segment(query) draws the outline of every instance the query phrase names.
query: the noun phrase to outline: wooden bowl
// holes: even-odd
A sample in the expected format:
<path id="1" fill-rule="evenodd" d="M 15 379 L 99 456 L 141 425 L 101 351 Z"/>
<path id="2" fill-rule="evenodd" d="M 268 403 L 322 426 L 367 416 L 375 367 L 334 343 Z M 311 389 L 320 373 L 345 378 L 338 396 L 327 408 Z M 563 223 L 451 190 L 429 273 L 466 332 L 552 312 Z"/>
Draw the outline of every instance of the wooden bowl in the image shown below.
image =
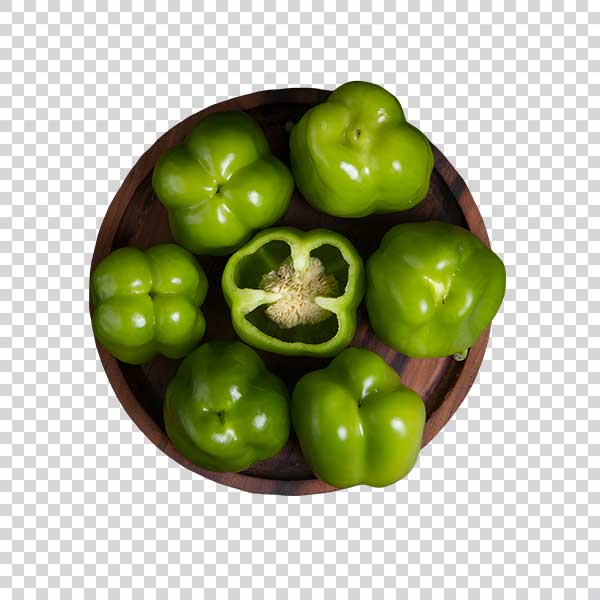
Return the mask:
<path id="1" fill-rule="evenodd" d="M 100 230 L 92 262 L 92 269 L 111 251 L 124 246 L 148 247 L 154 244 L 173 241 L 168 224 L 166 210 L 153 193 L 151 178 L 155 162 L 165 151 L 182 141 L 197 122 L 211 113 L 230 110 L 245 110 L 260 124 L 275 154 L 289 165 L 288 139 L 290 127 L 311 107 L 326 100 L 330 91 L 303 88 L 262 91 L 216 104 L 184 120 L 160 138 L 140 159 L 130 172 L 110 205 Z M 297 495 L 327 492 L 335 489 L 314 477 L 303 457 L 294 434 L 281 452 L 273 458 L 256 464 L 243 473 L 220 473 L 208 471 L 191 463 L 176 450 L 165 433 L 162 406 L 166 386 L 176 372 L 179 362 L 160 357 L 142 366 L 125 365 L 117 360 L 98 344 L 99 354 L 113 389 L 129 416 L 156 446 L 186 468 L 225 485 L 252 492 Z M 409 211 L 356 219 L 343 219 L 325 215 L 311 208 L 295 189 L 289 209 L 278 224 L 308 229 L 322 227 L 338 231 L 347 236 L 365 259 L 377 248 L 384 233 L 394 224 L 413 221 L 441 220 L 460 225 L 470 230 L 489 246 L 485 225 L 465 183 L 445 157 L 433 146 L 435 164 L 428 196 L 417 206 Z M 481 335 L 464 362 L 458 362 L 451 357 L 436 359 L 415 359 L 406 357 L 383 344 L 371 330 L 364 307 L 360 305 L 358 330 L 351 345 L 368 348 L 378 353 L 399 373 L 404 384 L 415 390 L 423 397 L 428 412 L 423 441 L 424 446 L 442 429 L 464 399 L 476 376 L 484 355 L 489 335 L 489 328 Z M 228 308 L 222 296 L 220 277 L 227 258 L 202 256 L 198 257 L 209 278 L 209 293 L 202 309 L 208 323 L 204 341 L 219 339 L 235 339 Z M 268 367 L 292 387 L 304 373 L 326 366 L 330 359 L 284 357 L 261 351 Z"/>

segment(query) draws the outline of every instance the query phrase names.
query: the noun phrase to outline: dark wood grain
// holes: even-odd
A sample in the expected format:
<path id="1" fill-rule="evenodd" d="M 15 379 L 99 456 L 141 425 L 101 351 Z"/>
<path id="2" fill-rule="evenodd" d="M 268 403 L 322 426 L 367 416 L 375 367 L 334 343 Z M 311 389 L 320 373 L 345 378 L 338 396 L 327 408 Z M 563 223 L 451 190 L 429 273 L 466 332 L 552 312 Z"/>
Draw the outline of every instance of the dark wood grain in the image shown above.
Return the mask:
<path id="1" fill-rule="evenodd" d="M 288 133 L 290 124 L 295 122 L 312 106 L 327 99 L 328 91 L 308 88 L 263 91 L 222 102 L 189 117 L 161 137 L 140 159 L 130 172 L 110 205 L 99 233 L 92 262 L 92 268 L 113 249 L 127 245 L 144 248 L 157 243 L 172 241 L 165 209 L 153 194 L 151 176 L 154 163 L 167 149 L 182 141 L 196 123 L 210 113 L 229 110 L 248 111 L 262 127 L 275 154 L 289 165 Z M 166 387 L 178 367 L 179 362 L 160 357 L 141 367 L 121 364 L 99 345 L 99 353 L 110 382 L 126 412 L 150 440 L 181 465 L 210 479 L 235 488 L 257 493 L 300 495 L 334 491 L 332 487 L 315 478 L 304 460 L 296 438 L 293 434 L 285 448 L 274 458 L 254 465 L 242 474 L 211 472 L 192 464 L 173 447 L 165 434 L 162 413 L 162 404 Z M 323 227 L 343 233 L 351 240 L 365 259 L 376 249 L 384 233 L 396 223 L 437 219 L 467 227 L 489 247 L 489 241 L 483 220 L 464 181 L 437 148 L 433 147 L 435 164 L 428 196 L 412 210 L 396 214 L 374 215 L 361 219 L 342 219 L 326 215 L 311 208 L 295 190 L 288 212 L 278 224 L 308 229 Z M 381 342 L 370 328 L 364 307 L 360 306 L 357 332 L 352 344 L 370 349 L 381 355 L 400 375 L 404 384 L 416 390 L 423 398 L 427 408 L 427 419 L 422 445 L 427 444 L 445 425 L 464 399 L 477 374 L 487 346 L 489 328 L 471 349 L 466 361 L 459 363 L 452 358 L 432 359 L 413 359 L 398 353 Z M 204 341 L 235 338 L 227 307 L 221 292 L 220 279 L 226 258 L 198 257 L 209 278 L 209 294 L 202 308 L 207 321 L 207 331 Z M 261 352 L 269 368 L 292 387 L 305 372 L 326 366 L 328 359 L 292 358 Z"/>

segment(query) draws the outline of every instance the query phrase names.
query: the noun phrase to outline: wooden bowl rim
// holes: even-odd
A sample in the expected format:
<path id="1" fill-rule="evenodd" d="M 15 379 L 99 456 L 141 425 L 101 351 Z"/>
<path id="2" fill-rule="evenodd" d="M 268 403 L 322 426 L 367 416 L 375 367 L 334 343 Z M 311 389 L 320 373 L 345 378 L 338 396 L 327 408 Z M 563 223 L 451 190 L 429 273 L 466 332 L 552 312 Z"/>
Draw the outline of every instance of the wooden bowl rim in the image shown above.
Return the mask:
<path id="1" fill-rule="evenodd" d="M 258 477 L 237 473 L 224 473 L 209 471 L 194 464 L 177 451 L 161 428 L 157 425 L 138 400 L 130 388 L 116 359 L 97 343 L 98 352 L 109 381 L 118 399 L 130 418 L 152 443 L 172 459 L 188 469 L 220 484 L 252 493 L 264 493 L 284 495 L 303 495 L 329 492 L 339 490 L 316 478 L 305 480 L 281 480 Z M 324 101 L 332 91 L 316 88 L 285 88 L 259 91 L 218 102 L 190 116 L 173 126 L 146 150 L 129 172 L 109 206 L 99 231 L 89 273 L 112 249 L 116 227 L 111 231 L 112 224 L 120 222 L 131 198 L 130 188 L 135 189 L 147 177 L 154 166 L 157 149 L 161 147 L 161 153 L 180 141 L 174 134 L 175 130 L 183 129 L 211 113 L 227 110 L 239 110 L 240 99 L 252 106 L 297 102 L 295 97 L 299 92 L 304 96 L 306 105 Z M 445 426 L 465 398 L 479 371 L 489 339 L 489 326 L 472 347 L 454 386 L 427 420 L 423 437 L 423 446 L 427 445 Z M 479 237 L 486 246 L 490 247 L 486 227 L 476 204 L 465 182 L 442 153 L 432 143 L 435 159 L 435 169 L 451 190 L 462 211 L 470 231 Z M 89 305 L 91 310 L 91 285 Z"/>

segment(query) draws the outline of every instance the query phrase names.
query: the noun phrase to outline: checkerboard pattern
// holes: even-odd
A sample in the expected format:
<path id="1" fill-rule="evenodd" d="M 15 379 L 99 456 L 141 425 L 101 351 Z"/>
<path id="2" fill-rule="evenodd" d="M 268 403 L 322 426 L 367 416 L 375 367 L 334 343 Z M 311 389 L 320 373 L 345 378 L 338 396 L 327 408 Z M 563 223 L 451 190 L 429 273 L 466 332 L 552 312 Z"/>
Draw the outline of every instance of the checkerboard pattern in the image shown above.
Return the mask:
<path id="1" fill-rule="evenodd" d="M 600 15 L 598 2 L 554 2 L 330 1 L 149 2 L 17 0 L 0 4 L 0 221 L 0 412 L 0 585 L 14 598 L 298 598 L 547 599 L 600 598 L 600 440 L 600 334 L 598 269 L 600 253 Z M 507 264 L 508 288 L 478 380 L 453 420 L 423 452 L 418 465 L 406 480 L 380 491 L 366 488 L 299 498 L 253 495 L 217 485 L 177 466 L 149 442 L 122 410 L 97 358 L 87 307 L 88 272 L 97 232 L 111 199 L 136 159 L 164 132 L 185 117 L 221 99 L 272 87 L 308 86 L 332 88 L 354 78 L 382 83 L 400 98 L 410 119 L 438 145 L 467 181 L 481 209 L 495 250 Z"/>

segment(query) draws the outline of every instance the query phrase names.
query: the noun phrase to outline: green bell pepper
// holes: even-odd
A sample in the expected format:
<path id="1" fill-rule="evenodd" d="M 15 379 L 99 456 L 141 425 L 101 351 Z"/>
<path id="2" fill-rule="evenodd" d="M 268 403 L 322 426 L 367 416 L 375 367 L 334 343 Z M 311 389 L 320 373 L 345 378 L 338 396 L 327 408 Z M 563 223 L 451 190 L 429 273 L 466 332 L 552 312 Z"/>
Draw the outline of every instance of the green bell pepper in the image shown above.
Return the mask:
<path id="1" fill-rule="evenodd" d="M 427 194 L 434 162 L 432 150 L 428 139 L 415 127 L 407 123 L 401 106 L 397 99 L 383 88 L 371 83 L 357 81 L 344 84 L 334 91 L 325 102 L 309 110 L 292 130 L 290 140 L 291 164 L 297 187 L 308 202 L 322 212 L 341 217 L 360 217 L 376 212 L 384 213 L 410 209 L 421 201 Z"/>
<path id="2" fill-rule="evenodd" d="M 167 207 L 171 231 L 176 241 L 196 254 L 224 255 L 230 253 L 250 237 L 255 230 L 270 226 L 280 218 L 287 209 L 294 184 L 288 168 L 272 154 L 263 132 L 251 117 L 241 112 L 223 112 L 209 115 L 197 124 L 183 143 L 174 147 L 159 159 L 154 169 L 152 183 L 159 200 Z"/>
<path id="3" fill-rule="evenodd" d="M 199 308 L 206 296 L 208 285 L 206 275 L 193 255 L 186 250 L 174 244 L 164 244 L 154 246 L 144 251 L 131 247 L 122 248 L 114 251 L 101 261 L 91 276 L 91 290 L 94 307 L 92 323 L 96 338 L 110 353 L 123 362 L 133 364 L 143 364 L 161 353 L 170 358 L 181 358 L 196 346 L 205 333 L 205 320 Z"/>
<path id="4" fill-rule="evenodd" d="M 242 340 L 260 349 L 280 354 L 333 356 L 351 342 L 356 328 L 356 310 L 364 292 L 364 270 L 362 260 L 350 242 L 340 234 L 322 229 L 305 232 L 292 228 L 281 227 L 260 232 L 247 244 L 230 257 L 223 272 L 222 285 L 225 298 L 231 309 L 232 321 L 236 332 Z"/>
<path id="5" fill-rule="evenodd" d="M 500 306 L 505 292 L 506 274 L 502 261 L 475 236 L 461 227 L 442 222 L 433 221 L 397 225 L 386 233 L 378 250 L 368 259 L 366 304 L 371 325 L 380 339 L 400 352 L 413 357 L 440 357 L 454 354 L 462 358 L 490 323 Z"/>
<path id="6" fill-rule="evenodd" d="M 319 478 L 335 487 L 348 487 L 360 484 L 381 487 L 389 485 L 404 477 L 413 467 L 420 451 L 425 420 L 425 407 L 420 397 L 413 391 L 403 386 L 397 373 L 377 354 L 365 349 L 350 348 L 338 355 L 327 368 L 309 373 L 300 379 L 293 392 L 291 404 L 292 422 L 305 457 L 310 467 Z"/>
<path id="7" fill-rule="evenodd" d="M 203 344 L 184 359 L 175 376 L 168 386 L 164 406 L 164 417 L 167 434 L 174 446 L 193 463 L 210 470 L 234 472 L 244 470 L 257 461 L 272 457 L 284 446 L 288 438 L 290 426 L 287 388 L 281 380 L 267 370 L 262 360 L 254 350 L 242 343 L 220 341 Z"/>

